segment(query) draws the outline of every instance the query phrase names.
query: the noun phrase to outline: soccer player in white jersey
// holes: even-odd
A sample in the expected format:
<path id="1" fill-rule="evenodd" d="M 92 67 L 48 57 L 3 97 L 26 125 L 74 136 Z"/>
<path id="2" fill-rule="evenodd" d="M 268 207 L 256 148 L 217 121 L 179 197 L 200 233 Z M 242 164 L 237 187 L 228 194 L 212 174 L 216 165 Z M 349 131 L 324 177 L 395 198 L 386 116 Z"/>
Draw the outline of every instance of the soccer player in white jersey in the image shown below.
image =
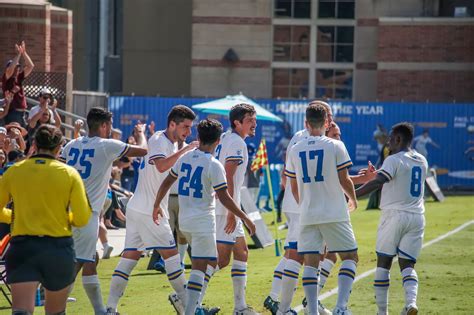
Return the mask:
<path id="1" fill-rule="evenodd" d="M 292 194 L 289 180 L 284 176 L 281 181 L 285 187 L 285 191 L 282 205 L 282 209 L 287 219 L 288 225 L 288 232 L 284 247 L 285 253 L 274 271 L 271 292 L 264 302 L 264 306 L 275 315 L 279 307 L 281 301 L 282 305 L 282 309 L 290 309 L 293 294 L 297 284 L 299 274 L 303 260 L 303 256 L 298 254 L 297 244 L 300 228 L 300 222 L 298 205 Z M 287 150 L 287 155 L 295 144 L 309 136 L 309 132 L 306 128 L 295 133 L 289 143 Z M 329 125 L 333 121 L 331 107 L 327 103 L 320 101 L 314 101 L 310 104 L 320 104 L 326 108 Z M 325 308 L 320 305 L 319 310 L 321 314 L 325 314 Z"/>
<path id="2" fill-rule="evenodd" d="M 179 218 L 179 224 L 182 231 L 191 246 L 192 269 L 187 286 L 187 294 L 186 315 L 203 314 L 201 310 L 196 311 L 196 307 L 204 295 L 207 285 L 217 263 L 215 208 L 215 193 L 223 205 L 232 213 L 240 218 L 250 230 L 250 234 L 255 233 L 255 225 L 232 199 L 228 192 L 224 167 L 212 155 L 219 141 L 223 126 L 215 120 L 208 119 L 200 122 L 197 128 L 198 132 L 199 146 L 198 148 L 182 156 L 173 167 L 160 188 L 156 199 L 153 217 L 157 224 L 162 224 L 162 218 L 164 212 L 160 204 L 175 180 L 178 180 L 178 191 L 180 207 Z"/>
<path id="3" fill-rule="evenodd" d="M 143 156 L 147 153 L 146 142 L 143 131 L 143 125 L 137 125 L 136 130 L 139 136 L 138 145 L 129 145 L 117 140 L 109 139 L 112 127 L 112 113 L 100 108 L 92 108 L 87 115 L 87 123 L 89 131 L 87 136 L 80 137 L 69 142 L 62 151 L 60 159 L 77 169 L 85 184 L 87 194 L 93 210 L 93 214 L 88 224 L 82 228 L 73 229 L 74 246 L 77 261 L 76 270 L 77 274 L 82 267 L 82 280 L 83 286 L 94 309 L 95 314 L 101 314 L 105 313 L 96 266 L 96 246 L 99 228 L 99 216 L 105 201 L 113 162 L 124 156 L 132 157 L 137 156 Z"/>
<path id="4" fill-rule="evenodd" d="M 246 302 L 245 293 L 247 278 L 247 270 L 248 250 L 244 230 L 241 221 L 235 218 L 235 215 L 227 210 L 225 206 L 218 200 L 216 206 L 216 231 L 218 255 L 218 266 L 221 269 L 228 265 L 230 261 L 231 254 L 233 254 L 233 262 L 231 271 L 234 293 L 234 315 L 251 315 L 256 313 Z M 231 129 L 221 136 L 220 144 L 217 146 L 215 155 L 224 167 L 226 172 L 226 176 L 229 192 L 236 204 L 240 206 L 240 192 L 244 182 L 245 174 L 248 161 L 248 157 L 247 146 L 244 140 L 247 136 L 254 136 L 257 124 L 256 117 L 256 112 L 253 106 L 246 104 L 239 104 L 232 107 L 229 114 L 229 118 Z"/>
<path id="5" fill-rule="evenodd" d="M 390 282 L 390 271 L 393 259 L 397 254 L 405 293 L 405 305 L 401 314 L 415 315 L 419 312 L 416 303 L 418 284 L 418 278 L 414 267 L 418 256 L 421 251 L 425 225 L 424 210 L 424 186 L 428 165 L 425 157 L 410 148 L 413 137 L 413 126 L 408 123 L 399 123 L 392 127 L 389 139 L 389 147 L 391 154 L 385 160 L 376 178 L 358 189 L 357 196 L 362 196 L 382 187 L 381 202 L 380 206 L 382 213 L 378 229 L 376 245 L 377 263 L 374 284 L 376 303 L 378 307 L 378 315 L 388 314 L 388 294 Z"/>
<path id="6" fill-rule="evenodd" d="M 348 210 L 356 210 L 357 204 L 353 184 L 349 176 L 348 169 L 352 163 L 343 142 L 325 137 L 325 132 L 328 127 L 327 111 L 322 104 L 310 104 L 306 111 L 306 126 L 310 136 L 294 145 L 288 154 L 287 163 L 285 173 L 291 180 L 291 189 L 300 210 L 300 222 L 301 228 L 298 240 L 298 253 L 304 256 L 303 286 L 308 304 L 307 314 L 318 315 L 318 295 L 319 263 L 325 244 L 330 252 L 337 252 L 341 258 L 342 263 L 338 278 L 339 292 L 336 307 L 332 314 L 351 314 L 347 306 L 355 275 L 357 259 L 357 246 L 350 221 Z M 279 308 L 279 314 L 293 314 L 292 310 Z M 346 194 L 349 199 L 349 209 L 345 198 Z"/>
<path id="7" fill-rule="evenodd" d="M 177 146 L 177 141 L 183 141 L 190 135 L 195 113 L 187 107 L 182 105 L 176 105 L 168 114 L 166 130 L 159 131 L 152 135 L 148 142 L 148 153 L 143 160 L 139 172 L 138 182 L 133 197 L 128 201 L 126 214 L 127 220 L 124 252 L 112 276 L 107 308 L 109 314 L 115 314 L 119 300 L 126 288 L 131 273 L 141 256 L 143 250 L 156 249 L 164 259 L 166 272 L 171 285 L 176 293 L 169 296 L 169 300 L 179 313 L 184 312 L 185 296 L 185 285 L 186 281 L 180 258 L 168 220 L 168 195 L 163 199 L 161 206 L 164 212 L 164 216 L 160 225 L 154 224 L 152 220 L 153 207 L 158 189 L 167 175 L 167 171 L 171 168 L 181 155 L 197 146 L 197 142 L 192 143 L 178 151 Z"/>

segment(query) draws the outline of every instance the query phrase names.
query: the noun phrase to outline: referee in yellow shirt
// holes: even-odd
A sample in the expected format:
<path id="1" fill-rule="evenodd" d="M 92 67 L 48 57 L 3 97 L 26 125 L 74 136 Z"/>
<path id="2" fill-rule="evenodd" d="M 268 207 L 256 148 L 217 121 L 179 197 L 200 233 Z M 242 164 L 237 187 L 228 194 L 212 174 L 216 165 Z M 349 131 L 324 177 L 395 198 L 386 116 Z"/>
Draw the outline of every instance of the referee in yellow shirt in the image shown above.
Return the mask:
<path id="1" fill-rule="evenodd" d="M 34 139 L 37 154 L 26 160 L 15 164 L 8 169 L 0 180 L 0 221 L 12 223 L 12 233 L 11 245 L 6 257 L 7 282 L 11 284 L 13 304 L 11 313 L 21 315 L 32 314 L 34 310 L 35 295 L 39 282 L 45 289 L 45 314 L 65 314 L 68 289 L 74 280 L 75 255 L 71 230 L 71 226 L 81 227 L 87 224 L 92 212 L 87 199 L 83 182 L 77 171 L 73 168 L 56 160 L 63 141 L 62 132 L 52 125 L 43 125 L 37 130 Z M 14 204 L 14 211 L 3 208 L 12 199 Z"/>

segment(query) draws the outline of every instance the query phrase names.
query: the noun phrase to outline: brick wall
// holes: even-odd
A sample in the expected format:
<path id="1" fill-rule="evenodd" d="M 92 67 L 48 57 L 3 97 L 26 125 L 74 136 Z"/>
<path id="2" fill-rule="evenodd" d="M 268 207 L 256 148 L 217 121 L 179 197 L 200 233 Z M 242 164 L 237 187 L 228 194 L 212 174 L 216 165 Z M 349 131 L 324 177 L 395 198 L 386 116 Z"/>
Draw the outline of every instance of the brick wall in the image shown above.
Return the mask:
<path id="1" fill-rule="evenodd" d="M 53 7 L 50 3 L 45 2 L 44 4 L 33 5 L 11 4 L 0 4 L 0 48 L 0 62 L 3 67 L 7 60 L 12 59 L 15 55 L 15 51 L 14 44 L 25 40 L 28 53 L 32 59 L 35 65 L 35 71 L 47 72 L 52 71 L 65 72 L 72 73 L 72 15 L 71 11 L 67 11 Z"/>
<path id="2" fill-rule="evenodd" d="M 378 61 L 393 62 L 474 62 L 474 25 L 445 24 L 443 25 L 380 25 L 378 29 Z"/>
<path id="3" fill-rule="evenodd" d="M 457 102 L 472 102 L 474 99 L 474 71 L 413 71 L 391 70 L 379 70 L 377 73 L 377 99 L 380 101 L 413 101 L 424 102 L 428 100 L 431 102 L 451 102 L 454 100 Z"/>

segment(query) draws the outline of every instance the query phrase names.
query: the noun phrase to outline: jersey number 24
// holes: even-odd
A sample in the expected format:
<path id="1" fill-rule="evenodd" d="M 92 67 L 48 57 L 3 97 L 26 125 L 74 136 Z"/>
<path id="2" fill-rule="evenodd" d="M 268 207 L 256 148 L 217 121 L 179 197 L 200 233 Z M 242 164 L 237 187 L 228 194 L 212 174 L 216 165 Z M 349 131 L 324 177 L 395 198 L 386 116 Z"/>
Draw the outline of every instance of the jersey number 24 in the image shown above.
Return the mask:
<path id="1" fill-rule="evenodd" d="M 192 195 L 195 198 L 202 198 L 202 192 L 203 186 L 201 180 L 202 173 L 203 171 L 203 167 L 199 166 L 193 171 L 192 166 L 186 163 L 182 163 L 180 172 L 185 172 L 184 176 L 180 178 L 179 183 L 178 190 L 178 194 L 184 196 L 190 196 L 190 189 L 191 187 L 194 191 Z"/>

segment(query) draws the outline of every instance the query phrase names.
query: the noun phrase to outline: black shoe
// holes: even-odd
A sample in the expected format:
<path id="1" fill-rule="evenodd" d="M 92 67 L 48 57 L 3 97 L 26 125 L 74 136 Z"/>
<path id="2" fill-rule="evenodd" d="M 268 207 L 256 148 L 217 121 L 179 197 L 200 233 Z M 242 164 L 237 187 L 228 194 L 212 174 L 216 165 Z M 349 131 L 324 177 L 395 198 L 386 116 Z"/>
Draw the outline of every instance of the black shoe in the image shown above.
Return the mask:
<path id="1" fill-rule="evenodd" d="M 202 312 L 206 315 L 214 315 L 219 313 L 220 311 L 220 307 L 210 307 L 202 306 L 201 308 Z"/>
<path id="2" fill-rule="evenodd" d="M 272 315 L 276 315 L 279 307 L 279 302 L 274 300 L 269 296 L 265 299 L 264 303 L 264 307 L 272 313 Z"/>

